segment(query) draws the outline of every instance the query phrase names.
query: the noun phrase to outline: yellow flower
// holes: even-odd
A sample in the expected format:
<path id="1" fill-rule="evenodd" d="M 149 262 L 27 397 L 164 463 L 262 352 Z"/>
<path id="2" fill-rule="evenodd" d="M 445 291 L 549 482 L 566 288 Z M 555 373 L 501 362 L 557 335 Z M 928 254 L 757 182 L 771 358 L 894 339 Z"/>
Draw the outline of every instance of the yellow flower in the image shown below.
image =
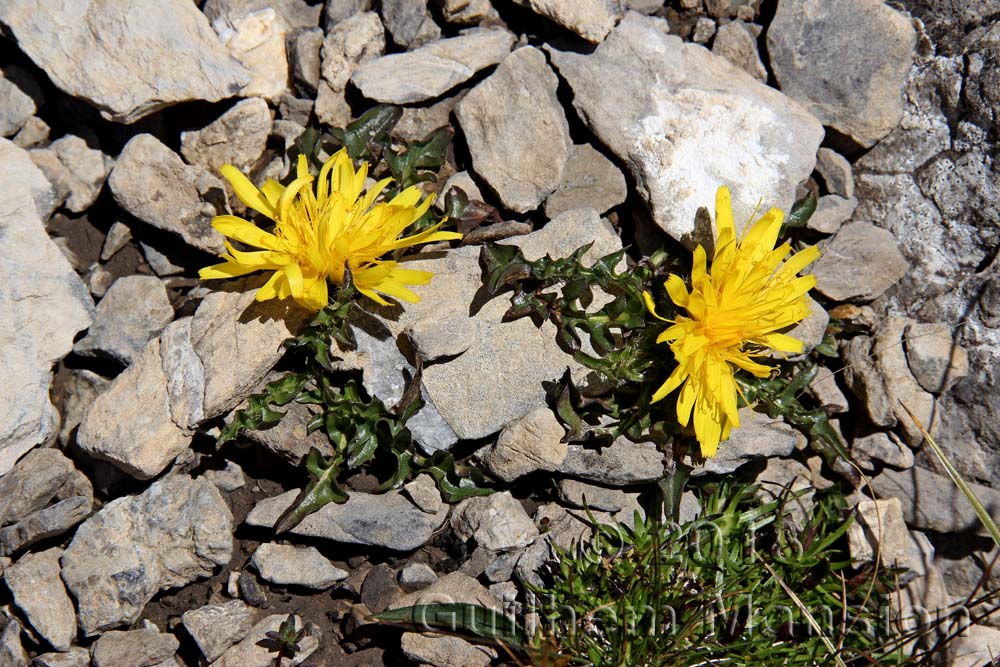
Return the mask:
<path id="1" fill-rule="evenodd" d="M 350 266 L 354 284 L 361 293 L 380 304 L 389 304 L 380 294 L 414 303 L 420 298 L 405 286 L 428 284 L 433 273 L 403 268 L 397 261 L 379 259 L 392 250 L 440 240 L 461 239 L 460 233 L 437 231 L 441 224 L 402 239 L 399 235 L 426 212 L 434 198 L 428 197 L 420 204 L 421 192 L 417 187 L 409 187 L 387 202 L 374 203 L 392 179 L 383 179 L 363 194 L 368 168 L 366 163 L 356 172 L 346 150 L 341 150 L 324 164 L 317 179 L 310 175 L 306 156 L 299 155 L 296 177 L 287 187 L 268 179 L 259 190 L 233 165 L 224 165 L 221 170 L 243 204 L 275 221 L 272 234 L 235 215 L 215 216 L 211 225 L 226 237 L 262 250 L 249 252 L 237 251 L 227 239 L 223 263 L 201 269 L 201 279 L 229 278 L 268 269 L 275 272 L 256 294 L 257 300 L 294 298 L 305 309 L 320 310 L 328 304 L 327 280 L 342 286 L 346 263 Z"/>
<path id="2" fill-rule="evenodd" d="M 783 212 L 772 208 L 737 239 L 729 190 L 720 186 L 716 198 L 716 248 L 710 273 L 707 268 L 706 252 L 700 244 L 694 251 L 690 293 L 679 275 L 670 275 L 664 286 L 673 303 L 688 314 L 678 315 L 656 341 L 669 343 L 678 366 L 652 397 L 653 402 L 659 401 L 676 388 L 681 387 L 677 400 L 677 416 L 681 426 L 687 426 L 693 413 L 695 434 L 704 457 L 715 456 L 720 440 L 727 439 L 732 428 L 738 426 L 737 389 L 733 374 L 735 369 L 743 369 L 759 377 L 766 377 L 773 369 L 754 360 L 771 350 L 788 353 L 802 353 L 802 341 L 779 332 L 796 324 L 809 315 L 807 292 L 815 285 L 815 277 L 796 275 L 819 256 L 818 248 L 811 246 L 795 254 L 782 264 L 792 249 L 788 242 L 774 249 L 783 219 Z M 651 295 L 644 293 L 646 305 L 653 315 L 663 320 L 655 311 Z"/>

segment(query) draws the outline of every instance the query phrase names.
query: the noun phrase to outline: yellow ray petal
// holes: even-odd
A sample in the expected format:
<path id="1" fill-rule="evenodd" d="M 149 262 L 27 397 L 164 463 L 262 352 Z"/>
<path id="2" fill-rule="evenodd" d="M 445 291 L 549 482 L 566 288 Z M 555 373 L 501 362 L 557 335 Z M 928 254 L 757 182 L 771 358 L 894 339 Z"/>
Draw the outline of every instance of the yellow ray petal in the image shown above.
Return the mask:
<path id="1" fill-rule="evenodd" d="M 265 195 L 253 185 L 249 179 L 233 165 L 226 164 L 221 167 L 220 172 L 229 182 L 238 198 L 248 207 L 272 219 L 276 218 L 274 208 Z"/>

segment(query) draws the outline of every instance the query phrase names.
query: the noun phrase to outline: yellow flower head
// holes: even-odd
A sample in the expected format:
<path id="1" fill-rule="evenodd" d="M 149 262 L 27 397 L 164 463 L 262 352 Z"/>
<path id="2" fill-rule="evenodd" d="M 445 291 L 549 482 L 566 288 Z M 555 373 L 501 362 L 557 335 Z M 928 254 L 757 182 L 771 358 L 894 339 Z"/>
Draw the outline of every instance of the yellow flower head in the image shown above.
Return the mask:
<path id="1" fill-rule="evenodd" d="M 223 263 L 201 269 L 202 279 L 229 278 L 265 269 L 275 272 L 256 294 L 257 300 L 294 298 L 304 309 L 319 310 L 328 304 L 327 280 L 343 285 L 346 263 L 350 266 L 354 284 L 361 293 L 380 304 L 387 305 L 380 293 L 412 303 L 420 298 L 405 286 L 430 283 L 432 272 L 405 269 L 396 261 L 379 259 L 392 250 L 435 241 L 462 238 L 460 233 L 438 231 L 439 224 L 412 236 L 398 238 L 401 233 L 428 210 L 433 198 L 428 196 L 421 204 L 421 191 L 416 187 L 407 188 L 387 202 L 374 203 L 392 179 L 383 179 L 363 194 L 368 168 L 365 163 L 356 171 L 345 149 L 328 159 L 315 179 L 309 172 L 306 156 L 299 155 L 296 177 L 287 187 L 268 179 L 259 190 L 233 165 L 224 165 L 221 170 L 243 204 L 275 221 L 272 234 L 235 215 L 216 216 L 211 225 L 225 236 L 261 250 L 249 252 L 237 251 L 227 239 Z"/>
<path id="2" fill-rule="evenodd" d="M 772 208 L 737 239 L 729 190 L 720 186 L 716 198 L 716 249 L 709 273 L 706 252 L 700 244 L 694 251 L 690 292 L 678 275 L 670 275 L 664 286 L 673 303 L 688 313 L 680 315 L 658 336 L 657 342 L 669 342 L 678 366 L 651 399 L 657 402 L 678 387 L 677 412 L 679 423 L 686 427 L 694 414 L 694 428 L 703 456 L 710 457 L 716 454 L 720 440 L 725 440 L 734 426 L 739 426 L 734 369 L 743 369 L 759 377 L 767 376 L 773 368 L 754 361 L 769 349 L 789 353 L 802 353 L 802 341 L 779 332 L 796 324 L 809 315 L 807 293 L 815 284 L 815 277 L 796 275 L 819 256 L 818 248 L 811 246 L 795 254 L 782 264 L 792 249 L 788 242 L 774 249 L 783 219 L 783 212 Z M 647 308 L 657 317 L 651 295 L 644 293 Z"/>

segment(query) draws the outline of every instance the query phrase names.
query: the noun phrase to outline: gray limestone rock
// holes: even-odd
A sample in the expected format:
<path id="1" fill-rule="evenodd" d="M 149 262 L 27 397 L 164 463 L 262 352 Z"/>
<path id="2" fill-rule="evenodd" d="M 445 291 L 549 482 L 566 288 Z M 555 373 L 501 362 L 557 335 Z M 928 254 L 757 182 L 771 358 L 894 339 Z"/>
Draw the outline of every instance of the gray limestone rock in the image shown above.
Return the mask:
<path id="1" fill-rule="evenodd" d="M 569 210 L 583 208 L 591 208 L 602 214 L 625 201 L 627 194 L 627 184 L 624 176 L 618 168 L 598 151 L 588 144 L 573 145 L 567 159 L 562 179 L 557 189 L 545 200 L 545 214 L 551 218 Z"/>
<path id="2" fill-rule="evenodd" d="M 320 52 L 323 44 L 325 35 L 323 30 L 317 27 L 297 31 L 291 34 L 288 39 L 289 58 L 293 80 L 297 89 L 302 93 L 315 93 L 319 84 L 321 64 Z"/>
<path id="3" fill-rule="evenodd" d="M 698 18 L 695 24 L 692 34 L 692 41 L 698 44 L 706 44 L 715 35 L 717 28 L 716 22 L 712 19 L 704 16 Z"/>
<path id="4" fill-rule="evenodd" d="M 816 169 L 825 182 L 828 193 L 849 199 L 853 197 L 855 187 L 851 164 L 843 156 L 829 148 L 824 147 L 817 151 Z"/>
<path id="5" fill-rule="evenodd" d="M 32 663 L 32 667 L 91 667 L 90 651 L 85 648 L 79 647 L 72 647 L 66 652 L 54 652 L 42 654 L 35 657 Z"/>
<path id="6" fill-rule="evenodd" d="M 165 329 L 160 338 L 150 341 L 132 365 L 116 378 L 108 390 L 99 396 L 85 417 L 78 432 L 78 443 L 83 450 L 98 458 L 109 461 L 135 477 L 147 479 L 157 475 L 191 444 L 190 429 L 233 408 L 252 391 L 280 358 L 283 351 L 281 344 L 304 324 L 309 314 L 287 303 L 254 301 L 254 287 L 260 284 L 260 278 L 249 278 L 226 286 L 230 291 L 209 293 L 202 301 L 193 317 L 175 321 Z M 147 435 L 138 442 L 132 435 L 138 431 Z"/>
<path id="7" fill-rule="evenodd" d="M 53 548 L 42 552 L 26 554 L 3 572 L 4 579 L 14 598 L 14 602 L 23 613 L 35 631 L 56 651 L 68 651 L 76 637 L 77 625 L 75 609 L 60 576 L 60 563 L 61 549 Z"/>
<path id="8" fill-rule="evenodd" d="M 0 663 L 5 667 L 28 667 L 28 655 L 21 642 L 21 636 L 22 628 L 20 623 L 14 618 L 9 618 L 0 637 Z"/>
<path id="9" fill-rule="evenodd" d="M 834 236 L 820 244 L 821 256 L 810 268 L 810 272 L 816 276 L 816 289 L 824 295 L 836 301 L 871 301 L 882 294 L 905 275 L 909 266 L 899 249 L 892 234 L 868 222 L 857 221 L 844 225 Z"/>
<path id="10" fill-rule="evenodd" d="M 225 191 L 222 181 L 203 168 L 186 165 L 179 156 L 150 134 L 138 134 L 125 145 L 109 178 L 109 185 L 116 201 L 127 211 L 146 223 L 177 235 L 196 248 L 213 253 L 220 253 L 223 249 L 223 237 L 211 227 L 211 219 L 225 208 Z"/>
<path id="11" fill-rule="evenodd" d="M 47 506 L 71 479 L 76 471 L 72 462 L 57 449 L 43 448 L 32 450 L 22 458 L 7 472 L 0 477 L 0 527 L 14 523 Z"/>
<path id="12" fill-rule="evenodd" d="M 408 632 L 401 637 L 401 648 L 406 657 L 418 663 L 432 665 L 436 667 L 488 667 L 497 656 L 497 650 L 488 646 L 472 644 L 458 637 L 423 634 Z"/>
<path id="13" fill-rule="evenodd" d="M 201 475 L 222 491 L 230 492 L 243 487 L 246 485 L 246 478 L 242 469 L 239 465 L 232 461 L 226 461 L 226 466 L 222 469 L 208 469 Z"/>
<path id="14" fill-rule="evenodd" d="M 106 262 L 125 246 L 132 238 L 131 230 L 127 225 L 120 221 L 116 221 L 109 229 L 102 247 L 100 258 L 102 262 Z"/>
<path id="15" fill-rule="evenodd" d="M 408 104 L 438 97 L 474 76 L 476 72 L 498 63 L 506 57 L 514 43 L 516 37 L 505 29 L 472 29 L 456 37 L 436 41 L 409 52 L 389 55 L 366 62 L 356 68 L 350 78 L 366 97 L 381 102 L 395 104 Z"/>
<path id="16" fill-rule="evenodd" d="M 83 356 L 103 356 L 128 366 L 151 339 L 173 320 L 174 313 L 163 282 L 155 276 L 130 275 L 120 278 L 114 282 L 97 305 L 93 324 L 85 337 L 74 346 L 74 351 Z"/>
<path id="17" fill-rule="evenodd" d="M 466 94 L 466 90 L 460 90 L 451 95 L 440 98 L 423 106 L 410 106 L 404 107 L 402 117 L 393 129 L 392 134 L 403 141 L 408 142 L 423 140 L 433 131 L 449 125 L 451 121 L 451 115 L 458 103 Z"/>
<path id="18" fill-rule="evenodd" d="M 586 40 L 595 43 L 601 42 L 622 18 L 625 12 L 625 2 L 621 0 L 515 0 L 516 3 L 529 8 L 534 12 L 549 19 L 575 33 Z"/>
<path id="19" fill-rule="evenodd" d="M 499 15 L 492 5 L 490 0 L 439 0 L 438 3 L 445 21 L 450 23 L 465 24 L 479 24 L 487 21 L 494 22 L 499 22 Z"/>
<path id="20" fill-rule="evenodd" d="M 33 117 L 38 108 L 32 96 L 19 85 L 17 81 L 7 77 L 4 72 L 0 72 L 0 137 L 14 137 Z"/>
<path id="21" fill-rule="evenodd" d="M 415 506 L 402 492 L 394 490 L 383 494 L 352 493 L 346 504 L 331 503 L 307 517 L 289 532 L 293 535 L 323 538 L 338 542 L 376 546 L 397 551 L 411 551 L 428 542 L 434 533 L 445 521 L 448 509 L 438 496 L 434 505 L 428 508 Z M 252 526 L 271 527 L 298 495 L 298 491 L 293 490 L 259 502 L 247 516 L 246 523 Z"/>
<path id="22" fill-rule="evenodd" d="M 706 460 L 704 465 L 698 467 L 692 472 L 693 476 L 711 473 L 729 473 L 753 459 L 780 456 L 788 456 L 795 451 L 800 440 L 804 442 L 804 437 L 783 421 L 773 419 L 763 414 L 753 412 L 750 408 L 745 407 L 739 410 L 740 426 L 733 428 L 729 438 L 720 444 L 717 456 Z"/>
<path id="23" fill-rule="evenodd" d="M 345 98 L 345 92 L 353 72 L 361 66 L 382 56 L 386 47 L 384 28 L 376 12 L 366 12 L 346 19 L 329 28 L 321 50 L 321 79 L 318 89 L 315 108 L 320 121 L 329 125 L 344 126 L 352 119 L 352 112 Z"/>
<path id="24" fill-rule="evenodd" d="M 807 227 L 824 234 L 835 234 L 843 224 L 850 220 L 859 203 L 856 198 L 846 198 L 833 194 L 824 195 L 819 198 L 815 212 L 810 217 L 807 222 Z"/>
<path id="25" fill-rule="evenodd" d="M 97 148 L 93 148 L 86 139 L 73 135 L 65 135 L 48 146 L 68 172 L 68 194 L 64 205 L 70 212 L 79 213 L 90 207 L 96 200 L 114 164 L 114 159 Z"/>
<path id="26" fill-rule="evenodd" d="M 199 129 L 181 133 L 181 154 L 188 163 L 202 167 L 213 174 L 218 174 L 222 164 L 232 164 L 242 171 L 250 168 L 261 156 L 272 128 L 271 113 L 266 102 L 260 98 L 249 98 L 238 103 L 210 123 Z"/>
<path id="27" fill-rule="evenodd" d="M 767 81 L 767 71 L 760 58 L 757 46 L 757 38 L 742 21 L 734 21 L 720 26 L 716 32 L 712 48 L 713 53 L 725 58 L 738 67 L 763 83 Z"/>
<path id="28" fill-rule="evenodd" d="M 422 563 L 409 563 L 400 570 L 398 580 L 400 585 L 405 592 L 413 592 L 422 590 L 433 584 L 438 578 L 437 574 L 429 565 Z"/>
<path id="29" fill-rule="evenodd" d="M 985 532 L 972 506 L 950 478 L 918 466 L 901 471 L 887 469 L 872 479 L 872 488 L 881 499 L 898 498 L 902 505 L 903 516 L 908 526 L 915 529 L 946 533 L 960 532 L 970 530 L 979 533 Z M 971 488 L 995 521 L 1000 520 L 1000 492 L 980 484 L 970 483 Z"/>
<path id="30" fill-rule="evenodd" d="M 76 535 L 62 555 L 62 577 L 77 602 L 80 629 L 87 636 L 136 621 L 147 603 L 161 589 L 178 587 L 213 573 L 216 567 L 229 563 L 233 550 L 232 515 L 219 491 L 208 481 L 174 474 L 156 482 L 142 493 L 113 500 L 78 528 Z"/>
<path id="31" fill-rule="evenodd" d="M 282 623 L 287 619 L 287 614 L 273 614 L 257 622 L 243 640 L 227 649 L 218 659 L 211 663 L 210 667 L 272 667 L 275 655 L 267 642 L 268 632 L 277 632 Z M 305 661 L 319 647 L 319 639 L 316 632 L 312 631 L 309 626 L 304 627 L 304 621 L 300 616 L 294 616 L 296 631 L 306 629 L 306 634 L 299 644 L 300 650 L 296 652 L 294 659 L 289 661 L 288 665 L 297 665 Z"/>
<path id="32" fill-rule="evenodd" d="M 144 0 L 122 4 L 77 0 L 52 6 L 40 0 L 3 5 L 0 9 L 0 20 L 10 29 L 20 48 L 43 70 L 57 87 L 92 104 L 110 121 L 129 123 L 174 103 L 195 100 L 217 101 L 234 95 L 250 80 L 245 69 L 228 55 L 197 6 L 185 0 Z M 52 48 L 52 35 L 58 35 L 62 48 Z"/>
<path id="33" fill-rule="evenodd" d="M 501 606 L 494 596 L 474 578 L 459 572 L 453 572 L 439 578 L 431 585 L 421 590 L 406 595 L 394 601 L 389 607 L 396 609 L 417 605 L 443 603 L 459 603 L 482 606 L 492 609 L 501 610 Z M 482 651 L 464 642 L 458 643 L 443 640 L 452 639 L 447 637 L 428 637 L 408 633 L 403 636 L 404 651 L 409 650 L 409 654 L 420 660 L 429 659 L 458 661 L 443 663 L 457 667 L 470 667 L 474 665 L 485 667 L 491 660 L 491 654 Z"/>
<path id="34" fill-rule="evenodd" d="M 713 238 L 710 229 L 695 229 L 695 215 L 699 207 L 712 207 L 719 185 L 731 186 L 737 227 L 742 227 L 759 205 L 788 210 L 794 201 L 796 186 L 813 172 L 816 151 L 823 136 L 822 126 L 802 106 L 703 48 L 666 34 L 666 22 L 630 12 L 591 55 L 548 49 L 554 64 L 574 93 L 573 105 L 589 128 L 629 168 L 657 226 L 692 248 L 698 242 L 710 247 Z"/>
<path id="35" fill-rule="evenodd" d="M 73 372 L 68 384 L 66 400 L 63 404 L 62 427 L 59 431 L 59 444 L 64 447 L 68 444 L 76 432 L 76 428 L 80 423 L 94 401 L 112 382 L 92 371 L 81 369 Z"/>
<path id="36" fill-rule="evenodd" d="M 617 488 L 610 488 L 586 483 L 570 479 L 564 479 L 559 482 L 560 497 L 568 504 L 579 508 L 587 508 L 611 512 L 618 512 L 624 509 L 635 510 L 641 507 L 638 501 L 638 493 L 629 493 Z"/>
<path id="37" fill-rule="evenodd" d="M 820 365 L 817 369 L 817 374 L 810 384 L 809 389 L 819 404 L 830 414 L 840 414 L 846 412 L 850 406 L 845 395 L 838 385 L 835 374 L 825 366 Z"/>
<path id="38" fill-rule="evenodd" d="M 300 547 L 270 543 L 264 543 L 257 548 L 252 557 L 250 563 L 258 572 L 263 579 L 273 584 L 298 586 L 319 590 L 327 589 L 348 576 L 348 572 L 336 567 L 314 547 Z"/>
<path id="39" fill-rule="evenodd" d="M 408 306 L 399 322 L 401 329 L 423 320 L 426 336 L 437 330 L 443 335 L 459 326 L 471 326 L 475 332 L 470 347 L 455 359 L 423 368 L 423 387 L 439 413 L 459 438 L 468 439 L 488 436 L 534 409 L 545 405 L 543 382 L 558 379 L 569 367 L 580 381 L 586 376 L 586 370 L 560 349 L 555 341 L 555 327 L 548 321 L 538 328 L 527 318 L 503 323 L 503 314 L 509 309 L 509 298 L 501 297 L 489 301 L 470 318 L 470 309 L 482 283 L 477 248 L 461 248 L 449 252 L 442 258 L 410 261 L 410 268 L 434 271 L 435 276 L 430 285 L 415 288 L 422 301 Z M 564 256 L 577 249 L 583 239 L 595 242 L 585 260 L 591 262 L 620 248 L 620 240 L 610 225 L 589 208 L 563 213 L 537 232 L 505 241 L 520 246 L 528 259 L 537 259 L 547 252 L 556 257 Z M 493 367 L 497 359 L 504 359 L 505 373 L 484 373 L 481 369 Z"/>
<path id="40" fill-rule="evenodd" d="M 914 466 L 914 454 L 894 433 L 876 432 L 862 437 L 855 437 L 851 444 L 851 452 L 855 461 L 864 469 L 869 471 L 874 470 L 874 462 L 880 462 L 895 468 L 904 470 Z"/>
<path id="41" fill-rule="evenodd" d="M 567 455 L 559 469 L 560 474 L 611 486 L 622 486 L 647 483 L 660 479 L 665 472 L 664 455 L 653 443 L 634 443 L 623 437 L 608 446 L 591 447 L 575 444 L 569 445 Z"/>
<path id="42" fill-rule="evenodd" d="M 951 327 L 944 323 L 912 323 L 907 326 L 904 335 L 906 357 L 909 368 L 914 377 L 924 390 L 936 394 L 945 392 L 958 381 L 969 374 L 968 353 L 956 342 Z"/>
<path id="43" fill-rule="evenodd" d="M 808 0 L 782 0 L 766 35 L 771 65 L 782 91 L 803 104 L 826 125 L 832 126 L 867 148 L 896 128 L 903 114 L 903 90 L 911 63 L 916 33 L 909 19 L 879 0 L 830 0 L 823 2 Z"/>
<path id="44" fill-rule="evenodd" d="M 531 46 L 517 50 L 505 59 L 493 74 L 466 95 L 456 109 L 457 118 L 468 143 L 474 170 L 497 194 L 504 205 L 518 212 L 527 212 L 536 208 L 559 187 L 572 145 L 568 123 L 556 94 L 558 79 L 549 67 L 543 53 Z"/>
<path id="45" fill-rule="evenodd" d="M 50 131 L 48 124 L 38 117 L 32 116 L 14 136 L 11 140 L 18 146 L 25 149 L 36 147 L 48 142 Z"/>
<path id="46" fill-rule="evenodd" d="M 428 0 L 381 0 L 381 14 L 386 28 L 391 35 L 394 42 L 405 48 L 410 49 L 441 39 L 441 30 L 434 21 L 428 7 Z"/>
<path id="47" fill-rule="evenodd" d="M 238 599 L 221 604 L 211 604 L 184 612 L 180 619 L 185 629 L 195 641 L 207 661 L 212 662 L 221 656 L 224 651 L 247 636 L 253 626 L 256 613 L 255 609 Z"/>
<path id="48" fill-rule="evenodd" d="M 222 43 L 233 57 L 243 65 L 250 74 L 250 81 L 239 90 L 240 96 L 250 98 L 259 96 L 275 103 L 289 91 L 289 70 L 286 40 L 290 27 L 282 15 L 272 6 L 264 6 L 255 8 L 251 5 L 236 8 L 212 22 L 212 26 Z"/>
<path id="49" fill-rule="evenodd" d="M 496 442 L 482 457 L 482 463 L 491 474 L 506 482 L 511 482 L 524 475 L 539 471 L 557 471 L 567 456 L 568 446 L 562 441 L 566 431 L 547 406 L 537 408 L 505 427 L 498 437 Z"/>
<path id="50" fill-rule="evenodd" d="M 90 515 L 93 505 L 92 493 L 86 496 L 72 496 L 32 513 L 14 524 L 0 528 L 0 554 L 11 554 L 42 540 L 57 536 L 66 532 Z"/>
<path id="51" fill-rule="evenodd" d="M 469 498 L 459 503 L 453 510 L 450 520 L 453 529 L 460 539 L 467 540 L 473 537 L 477 544 L 490 551 L 497 552 L 504 552 L 527 546 L 538 536 L 538 529 L 522 506 L 507 490 L 487 496 Z"/>
<path id="52" fill-rule="evenodd" d="M 59 431 L 58 416 L 48 397 L 53 364 L 71 351 L 75 334 L 92 324 L 93 303 L 85 287 L 59 248 L 49 237 L 43 223 L 55 206 L 50 185 L 25 151 L 5 139 L 0 139 L 0 227 L 5 241 L 0 248 L 0 281 L 4 286 L 0 299 L 0 366 L 13 381 L 2 383 L 0 392 L 0 475 L 8 472 L 17 460 L 32 448 L 55 437 Z"/>
<path id="53" fill-rule="evenodd" d="M 905 439 L 910 446 L 917 447 L 923 444 L 923 435 L 914 418 L 920 422 L 933 436 L 940 431 L 935 398 L 931 393 L 924 391 L 912 374 L 907 361 L 904 340 L 906 328 L 916 322 L 908 318 L 889 317 L 881 324 L 876 332 L 873 351 L 877 362 L 877 369 L 883 380 L 887 396 L 895 418 Z"/>
<path id="54" fill-rule="evenodd" d="M 307 29 L 317 27 L 320 23 L 323 7 L 308 0 L 205 0 L 201 10 L 213 24 L 219 21 L 229 22 L 234 18 L 271 7 L 290 29 Z M 331 4 L 335 5 L 343 0 L 332 0 Z"/>
<path id="55" fill-rule="evenodd" d="M 170 660 L 176 652 L 179 645 L 177 638 L 170 634 L 162 633 L 155 629 L 143 628 L 129 631 L 112 631 L 104 633 L 91 647 L 91 654 L 94 667 L 143 667 L 158 666 Z"/>

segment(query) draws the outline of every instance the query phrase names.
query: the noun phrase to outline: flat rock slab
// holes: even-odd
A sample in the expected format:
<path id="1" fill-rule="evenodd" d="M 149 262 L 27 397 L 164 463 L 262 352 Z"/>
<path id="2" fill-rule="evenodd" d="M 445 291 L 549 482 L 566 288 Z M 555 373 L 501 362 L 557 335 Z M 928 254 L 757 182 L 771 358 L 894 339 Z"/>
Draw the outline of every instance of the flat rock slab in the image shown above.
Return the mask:
<path id="1" fill-rule="evenodd" d="M 809 271 L 816 276 L 816 290 L 836 301 L 870 301 L 880 296 L 906 274 L 909 266 L 899 249 L 892 233 L 874 225 L 870 222 L 858 221 L 844 225 L 834 236 L 820 244 L 821 255 Z"/>
<path id="2" fill-rule="evenodd" d="M 135 622 L 150 599 L 160 590 L 181 586 L 212 574 L 216 567 L 229 563 L 233 550 L 232 515 L 218 489 L 206 480 L 174 475 L 158 481 L 141 494 L 114 499 L 80 526 L 62 557 L 62 578 L 77 601 L 80 631 L 88 635 Z"/>
<path id="3" fill-rule="evenodd" d="M 329 588 L 339 581 L 347 577 L 349 573 L 335 566 L 314 547 L 301 547 L 271 543 L 264 543 L 259 546 L 251 558 L 251 564 L 258 572 L 264 580 L 277 585 L 291 585 L 320 590 Z"/>
<path id="4" fill-rule="evenodd" d="M 782 91 L 803 104 L 824 123 L 846 134 L 865 147 L 870 147 L 896 127 L 903 115 L 903 92 L 911 63 L 917 35 L 910 19 L 878 0 L 781 0 L 767 34 L 767 44 L 772 68 Z"/>
<path id="5" fill-rule="evenodd" d="M 506 57 L 514 43 L 516 37 L 505 29 L 475 29 L 456 37 L 438 41 L 405 53 L 389 55 L 363 63 L 354 70 L 351 80 L 367 98 L 385 103 L 406 104 L 428 100 L 439 96 L 471 78 L 478 71 L 498 63 Z"/>
<path id="6" fill-rule="evenodd" d="M 872 478 L 872 488 L 880 498 L 898 498 L 902 505 L 903 516 L 909 528 L 944 533 L 956 533 L 966 531 L 985 534 L 985 530 L 968 500 L 949 478 L 919 467 L 901 471 L 886 469 L 880 474 Z M 1000 491 L 971 482 L 969 486 L 995 521 L 1000 520 Z"/>
<path id="7" fill-rule="evenodd" d="M 43 224 L 53 205 L 51 187 L 42 173 L 32 162 L 27 152 L 5 139 L 0 139 L 0 235 L 5 240 L 0 247 L 0 356 L 0 364 L 9 380 L 0 384 L 0 470 L 0 474 L 8 472 L 17 460 L 33 447 L 52 438 L 58 430 L 59 418 L 48 397 L 53 364 L 71 351 L 75 334 L 91 325 L 94 306 L 89 293 L 57 245 L 49 237 Z"/>
<path id="8" fill-rule="evenodd" d="M 97 305 L 93 324 L 85 337 L 74 346 L 74 351 L 83 356 L 102 356 L 127 365 L 141 352 L 151 338 L 157 335 L 175 316 L 164 283 L 155 276 L 129 275 L 120 278 L 114 282 Z"/>
<path id="9" fill-rule="evenodd" d="M 794 202 L 796 185 L 811 174 L 824 129 L 803 106 L 698 45 L 684 43 L 679 37 L 667 35 L 665 21 L 630 12 L 593 53 L 586 55 L 546 47 L 555 66 L 574 93 L 573 105 L 589 128 L 633 173 L 639 193 L 648 205 L 654 223 L 672 237 L 692 247 L 698 242 L 710 247 L 713 238 L 711 229 L 695 229 L 695 215 L 699 206 L 712 208 L 719 185 L 730 186 L 737 228 L 744 226 L 759 205 L 787 210 Z"/>
<path id="10" fill-rule="evenodd" d="M 256 615 L 254 608 L 239 599 L 221 604 L 211 604 L 185 612 L 181 618 L 184 627 L 196 642 L 206 660 L 210 662 L 219 658 L 226 649 L 247 636 L 253 626 Z"/>
<path id="11" fill-rule="evenodd" d="M 91 652 L 94 667 L 136 667 L 159 666 L 166 664 L 172 659 L 179 645 L 177 638 L 170 634 L 162 633 L 154 629 L 143 628 L 130 631 L 113 631 L 105 633 L 92 645 Z"/>
<path id="12" fill-rule="evenodd" d="M 108 181 L 114 198 L 121 207 L 141 220 L 157 228 L 180 236 L 186 243 L 204 252 L 221 253 L 224 249 L 222 235 L 211 227 L 211 219 L 226 207 L 224 184 L 214 175 L 200 167 L 186 165 L 180 156 L 149 134 L 140 134 L 130 139 L 123 149 Z"/>
<path id="13" fill-rule="evenodd" d="M 545 17 L 575 33 L 587 41 L 598 43 L 604 39 L 615 25 L 624 15 L 627 3 L 623 0 L 514 0 L 517 4 L 528 7 L 535 13 Z"/>
<path id="14" fill-rule="evenodd" d="M 331 503 L 307 517 L 289 532 L 294 535 L 317 537 L 344 543 L 375 546 L 400 551 L 413 551 L 428 542 L 447 517 L 448 507 L 437 497 L 434 506 L 418 507 L 400 491 L 395 490 L 382 494 L 352 493 L 346 504 Z M 247 516 L 246 523 L 252 526 L 271 527 L 296 498 L 299 492 L 294 490 L 260 502 Z"/>
<path id="15" fill-rule="evenodd" d="M 76 637 L 77 625 L 75 609 L 60 576 L 60 563 L 61 549 L 55 548 L 38 553 L 26 554 L 4 572 L 4 579 L 14 598 L 15 604 L 25 615 L 37 633 L 57 651 L 68 651 Z"/>
<path id="16" fill-rule="evenodd" d="M 140 0 L 123 3 L 111 3 L 94 0 L 70 0 L 54 5 L 43 0 L 0 4 L 0 21 L 8 26 L 20 47 L 49 77 L 60 89 L 95 106 L 107 120 L 130 123 L 164 107 L 180 102 L 196 100 L 216 101 L 233 96 L 250 80 L 247 71 L 226 52 L 204 15 L 189 0 Z M 53 48 L 53 35 L 58 35 L 59 48 Z"/>
<path id="17" fill-rule="evenodd" d="M 549 66 L 543 53 L 531 46 L 517 50 L 506 58 L 493 74 L 466 95 L 456 108 L 456 115 L 469 147 L 474 169 L 497 194 L 505 206 L 517 212 L 526 212 L 536 208 L 559 187 L 572 144 L 567 120 L 557 96 L 558 79 Z"/>
<path id="18" fill-rule="evenodd" d="M 81 448 L 92 456 L 109 461 L 139 479 L 155 477 L 190 444 L 192 430 L 206 420 L 224 413 L 243 401 L 283 354 L 282 342 L 299 330 L 310 314 L 288 303 L 276 301 L 256 302 L 254 296 L 260 277 L 235 281 L 223 286 L 230 291 L 213 292 L 206 296 L 193 317 L 176 320 L 146 346 L 133 363 L 95 401 L 81 423 L 77 438 Z M 133 437 L 137 433 L 145 434 L 143 438 Z"/>
<path id="19" fill-rule="evenodd" d="M 268 640 L 268 633 L 276 633 L 281 625 L 287 618 L 287 614 L 273 614 L 257 622 L 243 640 L 228 649 L 215 661 L 209 667 L 273 667 L 275 654 L 271 649 Z M 319 646 L 318 637 L 308 635 L 298 642 L 300 650 L 296 652 L 295 658 L 287 662 L 283 661 L 283 665 L 296 665 L 305 661 Z M 300 616 L 294 616 L 296 631 L 303 629 L 304 621 Z"/>

